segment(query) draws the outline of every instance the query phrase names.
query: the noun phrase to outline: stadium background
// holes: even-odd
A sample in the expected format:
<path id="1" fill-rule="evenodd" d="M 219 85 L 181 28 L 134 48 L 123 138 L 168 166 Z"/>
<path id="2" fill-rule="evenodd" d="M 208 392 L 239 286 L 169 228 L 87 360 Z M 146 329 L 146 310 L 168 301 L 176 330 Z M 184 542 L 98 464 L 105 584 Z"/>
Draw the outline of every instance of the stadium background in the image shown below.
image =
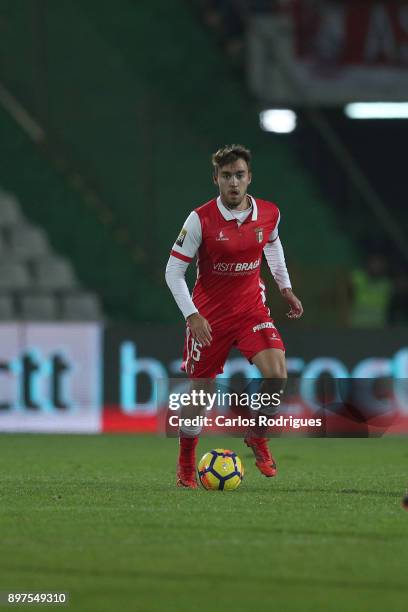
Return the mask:
<path id="1" fill-rule="evenodd" d="M 86 367 L 98 370 L 89 394 L 99 412 L 106 403 L 121 410 L 118 384 L 112 387 L 110 372 L 121 367 L 108 339 L 118 334 L 138 339 L 138 359 L 157 359 L 164 375 L 177 376 L 183 332 L 182 318 L 164 283 L 164 269 L 172 243 L 190 209 L 214 196 L 209 157 L 220 144 L 240 140 L 254 151 L 254 192 L 277 202 L 282 211 L 281 234 L 293 284 L 305 307 L 304 319 L 291 325 L 285 321 L 285 307 L 268 270 L 264 270 L 274 317 L 289 345 L 288 357 L 304 359 L 305 367 L 313 358 L 343 359 L 350 372 L 362 358 L 390 359 L 397 351 L 407 347 L 407 263 L 405 194 L 401 186 L 407 130 L 406 121 L 352 121 L 343 114 L 344 99 L 329 103 L 325 98 L 339 78 L 359 64 L 366 90 L 354 78 L 351 100 L 386 95 L 391 101 L 405 96 L 400 74 L 406 62 L 405 4 L 375 5 L 365 2 L 345 12 L 348 54 L 331 31 L 329 15 L 344 10 L 339 3 L 321 5 L 298 2 L 178 2 L 177 10 L 169 3 L 122 2 L 120 11 L 112 11 L 108 4 L 64 2 L 0 3 L 1 148 L 1 225 L 0 308 L 3 360 L 1 401 L 15 411 L 20 405 L 18 428 L 31 429 L 18 388 L 26 383 L 3 364 L 24 358 L 27 351 L 38 350 L 43 366 L 30 384 L 43 387 L 37 404 L 52 413 L 47 395 L 47 364 L 66 342 L 72 328 L 63 321 L 99 321 L 100 346 Z M 295 80 L 296 73 L 262 34 L 265 23 L 271 32 L 283 20 L 291 25 L 299 65 L 311 55 L 316 91 Z M 259 112 L 272 106 L 283 107 L 282 99 L 292 104 L 298 115 L 298 129 L 286 135 L 260 130 Z M 28 322 L 58 321 L 60 327 L 53 327 L 54 346 L 46 347 L 38 330 L 35 346 L 22 331 Z M 9 320 L 23 323 L 14 340 Z M 88 346 L 78 334 L 73 351 Z M 141 401 L 133 415 L 143 417 L 144 407 Z M 89 383 L 84 366 L 76 373 Z M 405 365 L 392 373 L 404 378 Z M 71 409 L 84 402 L 73 396 Z M 380 71 L 387 71 L 385 92 Z M 6 408 L 1 415 L 10 423 Z M 252 40 L 266 41 L 257 47 Z"/>
<path id="2" fill-rule="evenodd" d="M 163 279 L 169 251 L 189 210 L 214 196 L 209 156 L 222 144 L 239 141 L 252 149 L 254 157 L 253 193 L 278 203 L 282 214 L 280 232 L 293 285 L 305 307 L 304 317 L 295 323 L 285 321 L 285 307 L 266 268 L 264 273 L 273 316 L 287 344 L 290 367 L 300 375 L 313 363 L 325 372 L 408 378 L 408 262 L 405 163 L 408 126 L 406 119 L 354 121 L 344 116 L 343 105 L 355 101 L 407 101 L 408 2 L 357 1 L 352 3 L 293 0 L 152 0 L 122 0 L 115 6 L 109 2 L 0 0 L 0 431 L 47 433 L 156 432 L 155 408 L 150 401 L 157 379 L 178 378 L 184 323 Z M 142 446 L 149 475 L 173 454 L 168 442 L 123 437 L 124 442 L 91 442 L 97 456 L 119 457 L 121 447 L 129 461 L 134 443 Z M 14 465 L 17 453 L 37 456 L 36 443 L 50 466 L 54 439 L 3 436 L 5 465 Z M 294 109 L 298 127 L 285 135 L 260 128 L 260 112 L 273 107 Z M 402 451 L 394 456 L 393 487 L 380 502 L 403 486 Z M 354 454 L 365 464 L 366 494 L 382 488 L 369 480 L 370 460 L 357 445 Z M 130 407 L 123 400 L 124 377 L 133 378 Z M 324 457 L 300 446 L 312 466 Z M 392 601 L 396 611 L 406 590 L 397 586 Z M 81 455 L 85 447 L 72 435 L 72 447 Z M 315 491 L 325 506 L 325 492 L 316 480 Z M 69 442 L 61 435 L 61 448 L 70 457 Z M 332 455 L 348 465 L 340 446 Z M 391 537 L 407 538 L 402 525 Z M 334 83 L 344 78 L 345 88 L 340 94 Z M 306 65 L 308 79 L 301 78 Z"/>

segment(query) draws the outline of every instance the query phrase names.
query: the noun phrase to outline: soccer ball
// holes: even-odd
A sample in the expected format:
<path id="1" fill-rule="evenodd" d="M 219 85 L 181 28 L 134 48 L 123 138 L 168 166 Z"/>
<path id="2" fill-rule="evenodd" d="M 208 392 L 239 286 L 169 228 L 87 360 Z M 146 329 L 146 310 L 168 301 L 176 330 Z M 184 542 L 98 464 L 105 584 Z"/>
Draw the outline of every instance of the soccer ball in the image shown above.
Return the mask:
<path id="1" fill-rule="evenodd" d="M 198 465 L 198 473 L 199 479 L 203 487 L 208 490 L 234 490 L 240 485 L 244 475 L 244 470 L 240 459 L 232 450 L 219 449 L 215 449 L 204 454 Z"/>

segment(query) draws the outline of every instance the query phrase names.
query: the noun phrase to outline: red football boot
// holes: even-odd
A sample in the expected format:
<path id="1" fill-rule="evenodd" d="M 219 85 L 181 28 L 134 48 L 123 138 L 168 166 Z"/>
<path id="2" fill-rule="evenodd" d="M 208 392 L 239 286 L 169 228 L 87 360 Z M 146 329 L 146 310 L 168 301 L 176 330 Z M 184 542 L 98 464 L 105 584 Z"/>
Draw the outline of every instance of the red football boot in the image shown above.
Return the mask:
<path id="1" fill-rule="evenodd" d="M 271 454 L 268 446 L 268 442 L 266 438 L 255 437 L 250 434 L 247 434 L 244 439 L 246 445 L 251 448 L 256 459 L 256 465 L 263 475 L 267 477 L 274 477 L 277 473 L 277 466 L 275 461 Z"/>
<path id="2" fill-rule="evenodd" d="M 180 436 L 179 441 L 179 455 L 177 469 L 177 476 L 176 485 L 180 487 L 190 488 L 194 489 L 199 487 L 196 480 L 195 452 L 195 448 L 198 442 L 198 436 L 190 438 Z"/>

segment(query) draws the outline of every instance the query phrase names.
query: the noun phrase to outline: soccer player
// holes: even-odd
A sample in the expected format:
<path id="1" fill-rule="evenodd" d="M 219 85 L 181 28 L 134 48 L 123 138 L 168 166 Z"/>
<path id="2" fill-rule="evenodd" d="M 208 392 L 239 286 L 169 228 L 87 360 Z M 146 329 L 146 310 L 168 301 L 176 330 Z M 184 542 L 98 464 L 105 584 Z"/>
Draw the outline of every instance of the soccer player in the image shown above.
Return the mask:
<path id="1" fill-rule="evenodd" d="M 228 145 L 218 150 L 212 157 L 214 183 L 218 186 L 219 196 L 196 208 L 188 217 L 172 249 L 166 270 L 166 281 L 186 321 L 186 333 L 182 368 L 193 381 L 212 380 L 221 372 L 233 344 L 252 363 L 256 365 L 264 379 L 286 380 L 285 348 L 265 303 L 265 287 L 260 276 L 261 259 L 264 254 L 272 274 L 290 308 L 287 316 L 291 319 L 298 319 L 303 313 L 302 303 L 293 293 L 278 232 L 280 213 L 276 204 L 248 195 L 247 191 L 252 179 L 250 150 L 241 145 Z M 195 450 L 201 428 L 181 426 L 179 436 L 179 457 L 177 471 L 177 486 L 197 488 L 195 473 Z M 258 469 L 267 477 L 275 476 L 278 469 L 267 445 L 266 430 L 258 429 L 246 433 L 245 442 L 253 451 Z M 197 279 L 191 297 L 185 279 L 186 269 L 193 258 L 197 256 Z"/>

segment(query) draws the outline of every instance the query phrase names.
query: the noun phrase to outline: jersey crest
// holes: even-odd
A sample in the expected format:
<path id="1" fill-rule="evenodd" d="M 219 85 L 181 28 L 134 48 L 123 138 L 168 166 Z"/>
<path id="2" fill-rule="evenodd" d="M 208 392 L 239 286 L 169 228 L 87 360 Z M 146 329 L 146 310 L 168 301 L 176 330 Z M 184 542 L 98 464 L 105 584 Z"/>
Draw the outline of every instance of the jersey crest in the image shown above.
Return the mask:
<path id="1" fill-rule="evenodd" d="M 254 229 L 255 232 L 257 241 L 258 243 L 262 243 L 263 239 L 263 227 L 259 227 Z"/>

